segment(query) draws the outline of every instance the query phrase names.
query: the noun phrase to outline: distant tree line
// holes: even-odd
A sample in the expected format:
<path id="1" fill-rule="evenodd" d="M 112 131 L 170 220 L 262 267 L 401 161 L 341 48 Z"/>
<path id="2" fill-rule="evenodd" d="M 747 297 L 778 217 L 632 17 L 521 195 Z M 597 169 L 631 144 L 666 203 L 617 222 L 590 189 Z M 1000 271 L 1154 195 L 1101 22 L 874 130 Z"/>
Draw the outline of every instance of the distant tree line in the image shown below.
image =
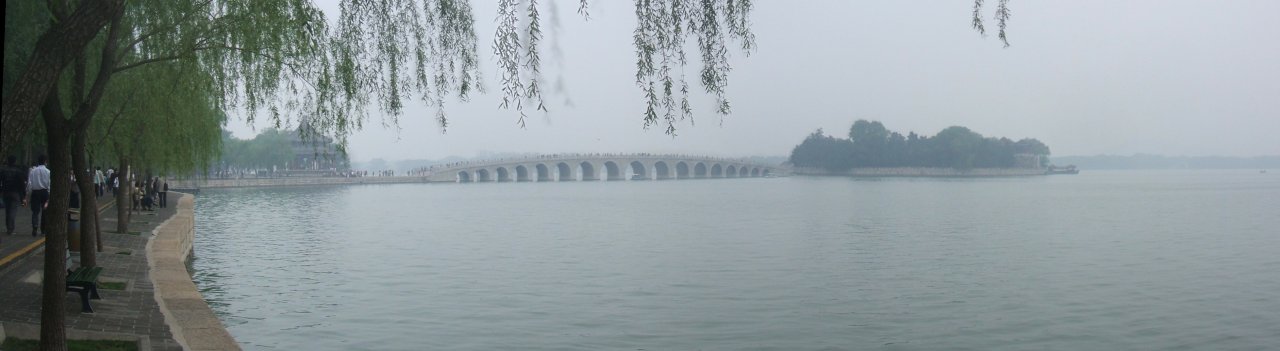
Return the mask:
<path id="1" fill-rule="evenodd" d="M 236 138 L 227 131 L 223 131 L 223 147 L 221 165 L 226 168 L 243 169 L 269 169 L 276 166 L 282 169 L 293 159 L 294 155 L 288 133 L 272 128 L 263 131 L 251 139 L 242 139 Z"/>
<path id="2" fill-rule="evenodd" d="M 1070 164 L 1089 169 L 1280 169 L 1280 155 L 1274 156 L 1239 157 L 1211 156 L 1170 156 L 1146 154 L 1135 154 L 1129 156 L 1109 155 L 1055 157 L 1054 162 L 1058 164 Z"/>
<path id="3" fill-rule="evenodd" d="M 811 134 L 791 152 L 790 161 L 795 167 L 811 167 L 840 171 L 863 167 L 930 167 L 963 169 L 978 168 L 1002 168 L 1044 166 L 1050 153 L 1049 147 L 1036 139 L 1026 138 L 1016 141 L 1006 138 L 985 137 L 964 127 L 954 126 L 944 129 L 932 137 L 919 135 L 913 132 L 904 135 L 887 130 L 880 121 L 857 120 L 851 127 L 847 138 L 828 136 L 820 129 Z"/>
<path id="4" fill-rule="evenodd" d="M 242 139 L 236 138 L 228 131 L 224 130 L 222 136 L 222 155 L 219 165 L 222 170 L 255 170 L 290 169 L 297 168 L 299 160 L 294 145 L 299 140 L 293 131 L 284 131 L 269 127 L 251 139 Z M 333 161 L 338 164 L 348 164 L 348 156 L 343 152 L 337 152 Z M 308 154 L 307 158 L 324 157 L 320 155 L 312 156 Z"/>

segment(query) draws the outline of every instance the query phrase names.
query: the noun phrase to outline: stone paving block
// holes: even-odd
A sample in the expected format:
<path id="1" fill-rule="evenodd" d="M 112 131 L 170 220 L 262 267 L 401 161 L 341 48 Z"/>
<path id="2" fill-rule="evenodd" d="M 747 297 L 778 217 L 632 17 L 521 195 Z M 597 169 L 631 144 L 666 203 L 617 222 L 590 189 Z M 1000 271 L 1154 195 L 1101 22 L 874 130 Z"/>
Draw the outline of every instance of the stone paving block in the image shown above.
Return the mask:
<path id="1" fill-rule="evenodd" d="M 126 291 L 102 290 L 103 300 L 91 300 L 97 314 L 81 314 L 79 298 L 74 294 L 64 294 L 69 335 L 76 331 L 98 331 L 144 336 L 152 350 L 182 350 L 181 346 L 174 338 L 157 301 L 156 288 L 172 288 L 189 291 L 160 294 L 176 301 L 184 299 L 201 299 L 181 261 L 184 244 L 181 240 L 170 240 L 175 258 L 169 261 L 179 263 L 177 268 L 169 267 L 159 272 L 165 280 L 152 282 L 146 247 L 156 229 L 167 218 L 175 218 L 177 206 L 172 206 L 153 213 L 134 215 L 130 231 L 140 231 L 141 235 L 108 234 L 115 229 L 115 208 L 109 208 L 102 216 L 104 248 L 110 248 L 98 254 L 99 266 L 104 267 L 104 277 L 130 282 Z M 0 270 L 0 322 L 29 324 L 38 327 L 40 318 L 40 274 L 43 264 L 43 248 L 37 252 L 11 262 Z M 223 343 L 214 345 L 212 349 L 239 349 L 220 324 L 207 323 L 198 325 L 205 328 L 195 334 L 219 335 L 214 329 L 221 329 L 225 337 Z M 170 203 L 177 204 L 183 194 L 170 191 Z M 34 283 L 21 283 L 35 272 Z M 174 223 L 191 223 L 189 215 L 184 215 L 182 220 Z M 198 314 L 191 312 L 186 320 L 195 321 Z M 122 250 L 129 250 L 132 255 L 115 255 Z M 186 208 L 191 209 L 191 199 L 185 197 Z M 179 304 L 185 306 L 197 306 L 194 302 Z M 10 243 L 7 239 L 3 246 L 8 248 Z"/>

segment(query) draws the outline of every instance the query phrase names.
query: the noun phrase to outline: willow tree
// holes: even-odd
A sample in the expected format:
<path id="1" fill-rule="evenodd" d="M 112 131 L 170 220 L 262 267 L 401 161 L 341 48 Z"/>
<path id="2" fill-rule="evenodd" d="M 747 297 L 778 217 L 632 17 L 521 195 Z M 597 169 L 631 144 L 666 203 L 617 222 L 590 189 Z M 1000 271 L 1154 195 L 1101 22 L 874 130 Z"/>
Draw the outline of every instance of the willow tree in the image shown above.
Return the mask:
<path id="1" fill-rule="evenodd" d="M 221 131 L 227 117 L 217 107 L 213 93 L 211 77 L 184 60 L 150 65 L 118 78 L 114 83 L 132 88 L 128 90 L 116 89 L 104 100 L 103 115 L 91 132 L 89 141 L 103 158 L 111 157 L 121 170 L 121 191 L 117 192 L 117 233 L 129 232 L 129 206 L 132 191 L 130 173 L 137 174 L 141 170 L 156 174 L 180 173 L 206 168 L 216 160 L 221 150 Z"/>
<path id="2" fill-rule="evenodd" d="M 282 67 L 315 67 L 316 57 L 324 61 L 327 38 L 323 15 L 307 1 L 208 1 L 157 1 L 130 1 L 124 9 L 112 13 L 105 34 L 97 38 L 74 58 L 73 68 L 50 83 L 52 87 L 41 105 L 52 174 L 50 213 L 62 213 L 67 210 L 72 160 L 72 145 L 83 145 L 89 129 L 104 99 L 113 91 L 136 91 L 151 83 L 146 79 L 123 80 L 124 84 L 110 88 L 113 78 L 134 75 L 145 77 L 144 70 L 163 65 L 177 65 L 208 77 L 209 84 L 199 86 L 207 98 L 203 106 L 232 106 L 241 100 L 247 101 L 250 109 L 258 108 L 260 100 L 291 107 L 302 98 L 278 98 L 281 91 L 293 96 L 292 82 L 304 82 L 315 76 L 296 69 L 286 71 Z M 62 294 L 65 287 L 64 264 L 60 254 L 50 254 L 46 256 L 42 298 L 41 349 L 65 350 L 65 337 Z M 46 253 L 65 252 L 66 218 L 52 215 L 43 225 L 47 234 Z M 59 27 L 63 2 L 51 1 L 46 9 L 33 8 L 27 13 L 6 12 L 6 19 L 24 16 L 55 19 L 49 31 Z M 174 114 L 160 115 L 161 121 L 176 121 Z M 152 129 L 161 123 L 151 119 L 144 125 Z M 12 120 L 6 112 L 6 132 Z"/>

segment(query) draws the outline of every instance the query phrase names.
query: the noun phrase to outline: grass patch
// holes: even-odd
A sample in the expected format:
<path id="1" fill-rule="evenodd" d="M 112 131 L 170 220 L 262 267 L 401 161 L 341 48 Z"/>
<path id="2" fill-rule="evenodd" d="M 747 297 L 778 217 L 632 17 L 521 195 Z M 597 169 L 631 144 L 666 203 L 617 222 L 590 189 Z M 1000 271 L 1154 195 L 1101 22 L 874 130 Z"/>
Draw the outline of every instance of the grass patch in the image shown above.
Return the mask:
<path id="1" fill-rule="evenodd" d="M 67 340 L 67 349 L 70 351 L 138 351 L 138 346 L 137 342 L 129 341 L 105 340 Z M 37 340 L 6 338 L 3 344 L 0 344 L 0 349 L 8 351 L 39 350 L 39 341 Z"/>
<path id="2" fill-rule="evenodd" d="M 115 254 L 120 255 L 131 255 L 131 251 L 125 250 L 124 251 L 120 251 L 115 253 Z"/>
<path id="3" fill-rule="evenodd" d="M 141 232 L 139 231 L 131 231 L 124 233 L 112 231 L 108 231 L 107 233 L 114 234 L 119 234 L 134 235 L 136 236 L 141 234 Z"/>
<path id="4" fill-rule="evenodd" d="M 123 291 L 126 287 L 126 282 L 99 282 L 98 286 L 102 289 L 111 290 L 118 290 Z"/>

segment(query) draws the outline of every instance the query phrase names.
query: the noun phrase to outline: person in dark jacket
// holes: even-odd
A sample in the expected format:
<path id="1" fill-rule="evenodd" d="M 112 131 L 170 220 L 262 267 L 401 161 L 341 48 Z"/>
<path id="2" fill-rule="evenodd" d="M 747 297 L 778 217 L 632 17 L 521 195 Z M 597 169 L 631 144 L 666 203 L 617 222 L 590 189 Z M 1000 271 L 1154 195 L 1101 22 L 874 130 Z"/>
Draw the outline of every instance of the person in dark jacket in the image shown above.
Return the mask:
<path id="1" fill-rule="evenodd" d="M 4 206 L 6 235 L 13 235 L 15 231 L 17 210 L 21 205 L 22 199 L 26 190 L 26 180 L 27 172 L 16 164 L 16 158 L 13 156 L 8 156 L 5 165 L 0 170 L 0 196 L 3 200 Z"/>
<path id="2" fill-rule="evenodd" d="M 163 208 L 167 207 L 167 194 L 169 186 L 166 179 L 161 179 L 161 185 L 159 195 L 159 207 Z"/>

